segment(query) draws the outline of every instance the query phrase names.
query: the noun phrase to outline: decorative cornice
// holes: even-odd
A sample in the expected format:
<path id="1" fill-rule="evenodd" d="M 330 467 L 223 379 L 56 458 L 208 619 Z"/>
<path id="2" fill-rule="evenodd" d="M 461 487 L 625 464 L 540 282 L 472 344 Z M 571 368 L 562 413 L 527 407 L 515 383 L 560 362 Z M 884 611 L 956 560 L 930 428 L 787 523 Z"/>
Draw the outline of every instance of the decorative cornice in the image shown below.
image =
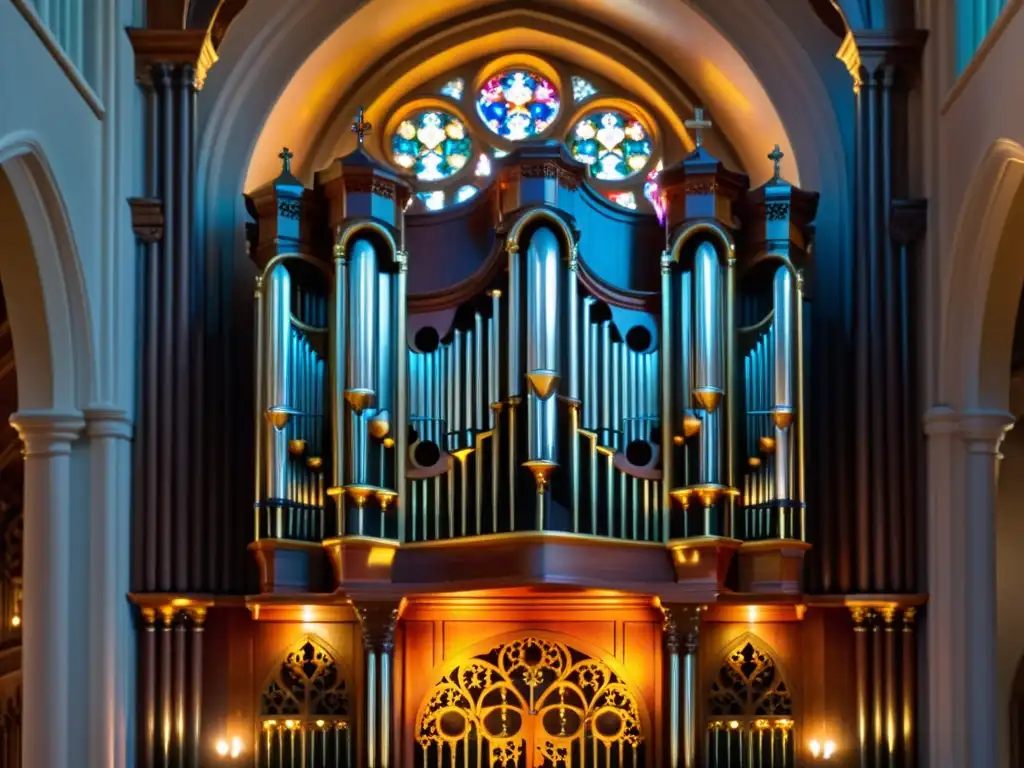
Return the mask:
<path id="1" fill-rule="evenodd" d="M 149 244 L 159 242 L 163 238 L 165 223 L 162 200 L 155 198 L 129 198 L 128 202 L 131 210 L 131 219 L 133 232 L 141 242 Z"/>
<path id="2" fill-rule="evenodd" d="M 153 87 L 152 69 L 156 65 L 165 65 L 172 68 L 188 66 L 193 69 L 193 85 L 197 91 L 202 88 L 209 69 L 216 60 L 216 53 L 212 50 L 206 30 L 182 29 L 157 29 L 129 28 L 127 32 L 135 53 L 135 76 L 138 83 L 146 87 Z"/>
<path id="3" fill-rule="evenodd" d="M 70 454 L 71 444 L 78 439 L 86 423 L 79 412 L 47 411 L 19 411 L 10 416 L 10 423 L 17 431 L 25 446 L 24 453 L 27 457 L 44 457 Z"/>

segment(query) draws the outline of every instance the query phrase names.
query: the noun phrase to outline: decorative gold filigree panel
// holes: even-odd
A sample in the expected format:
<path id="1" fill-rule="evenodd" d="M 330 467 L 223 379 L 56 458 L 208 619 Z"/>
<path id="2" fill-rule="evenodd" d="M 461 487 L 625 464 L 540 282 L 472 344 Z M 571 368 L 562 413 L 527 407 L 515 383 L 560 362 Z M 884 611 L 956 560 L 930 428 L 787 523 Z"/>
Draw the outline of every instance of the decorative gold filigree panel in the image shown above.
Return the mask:
<path id="1" fill-rule="evenodd" d="M 263 732 L 258 747 L 258 766 L 269 768 L 350 768 L 353 764 L 349 702 L 345 679 L 331 653 L 316 638 L 308 637 L 290 651 L 275 668 L 261 695 L 260 712 Z"/>
<path id="2" fill-rule="evenodd" d="M 706 765 L 710 768 L 733 768 L 738 766 L 784 768 L 794 765 L 794 725 L 791 692 L 771 655 L 754 644 L 753 640 L 744 639 L 723 660 L 709 691 L 707 734 L 705 743 Z"/>
<path id="3" fill-rule="evenodd" d="M 637 701 L 622 681 L 604 664 L 562 644 L 531 637 L 498 646 L 457 666 L 437 683 L 428 696 L 417 720 L 419 745 L 417 765 L 427 768 L 613 768 L 639 768 L 644 765 L 643 737 Z"/>

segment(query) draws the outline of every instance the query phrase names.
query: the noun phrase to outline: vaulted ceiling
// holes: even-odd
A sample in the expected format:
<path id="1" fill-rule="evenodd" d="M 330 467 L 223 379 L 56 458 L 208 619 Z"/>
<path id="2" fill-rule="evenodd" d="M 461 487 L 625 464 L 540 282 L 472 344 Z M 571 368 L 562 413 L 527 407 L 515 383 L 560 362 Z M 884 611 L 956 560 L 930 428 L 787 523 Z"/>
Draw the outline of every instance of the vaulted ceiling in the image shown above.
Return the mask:
<path id="1" fill-rule="evenodd" d="M 849 76 L 834 56 L 840 40 L 834 29 L 840 16 L 831 4 L 816 9 L 810 0 L 543 0 L 525 4 L 506 0 L 452 0 L 446 3 L 425 3 L 420 0 L 367 0 L 361 3 L 306 0 L 299 6 L 268 0 L 250 0 L 231 26 L 201 98 L 208 119 L 226 104 L 236 110 L 244 98 L 252 111 L 252 136 L 233 135 L 231 140 L 250 145 L 243 186 L 250 190 L 278 175 L 280 147 L 288 146 L 296 156 L 295 168 L 303 178 L 348 149 L 350 119 L 359 105 L 368 106 L 370 121 L 382 126 L 396 102 L 425 81 L 463 63 L 513 51 L 527 51 L 577 62 L 636 94 L 668 120 L 671 129 L 682 134 L 682 121 L 696 104 L 707 106 L 716 124 L 721 155 L 759 181 L 770 176 L 771 164 L 764 155 L 778 142 L 789 156 L 782 167 L 786 176 L 799 184 L 805 171 L 791 135 L 803 129 L 783 117 L 780 103 L 795 115 L 801 113 L 796 101 L 828 101 L 828 87 L 850 90 Z M 815 86 L 804 74 L 824 69 Z M 257 85 L 248 82 L 265 65 Z M 210 119 L 208 130 L 219 130 L 217 120 Z"/>

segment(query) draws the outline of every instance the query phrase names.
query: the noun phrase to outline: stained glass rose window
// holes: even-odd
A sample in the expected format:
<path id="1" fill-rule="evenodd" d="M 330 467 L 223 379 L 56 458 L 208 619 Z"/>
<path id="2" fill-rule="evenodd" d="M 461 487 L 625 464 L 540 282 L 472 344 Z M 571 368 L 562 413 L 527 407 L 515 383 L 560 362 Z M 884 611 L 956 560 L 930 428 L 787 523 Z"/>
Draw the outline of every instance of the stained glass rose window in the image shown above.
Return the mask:
<path id="1" fill-rule="evenodd" d="M 498 74 L 488 79 L 481 87 L 477 101 L 477 110 L 482 121 L 496 134 L 509 140 L 516 141 L 532 138 L 543 132 L 558 115 L 560 104 L 559 94 L 553 84 L 547 79 L 533 72 L 522 70 L 513 70 Z"/>
<path id="2" fill-rule="evenodd" d="M 651 143 L 647 130 L 638 119 L 617 110 L 607 110 L 584 117 L 577 123 L 567 141 L 571 153 L 575 159 L 589 166 L 591 176 L 600 180 L 618 181 L 634 175 L 645 167 L 652 153 Z"/>
<path id="3" fill-rule="evenodd" d="M 462 122 L 452 114 L 438 110 L 431 110 L 409 117 L 400 123 L 392 139 L 391 145 L 393 162 L 402 167 L 413 170 L 417 178 L 423 181 L 436 181 L 448 178 L 463 168 L 471 155 L 471 142 Z"/>

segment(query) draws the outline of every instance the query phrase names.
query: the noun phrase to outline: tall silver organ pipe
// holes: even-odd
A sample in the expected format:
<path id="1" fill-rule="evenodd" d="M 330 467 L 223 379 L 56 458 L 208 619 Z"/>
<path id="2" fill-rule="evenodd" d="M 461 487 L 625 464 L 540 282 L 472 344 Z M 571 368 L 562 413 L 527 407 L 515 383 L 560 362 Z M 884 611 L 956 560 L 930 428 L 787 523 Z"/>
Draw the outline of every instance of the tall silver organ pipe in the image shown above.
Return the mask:
<path id="1" fill-rule="evenodd" d="M 557 462 L 557 400 L 554 396 L 559 384 L 558 358 L 559 296 L 558 292 L 559 254 L 558 239 L 548 227 L 540 227 L 532 235 L 527 254 L 527 323 L 528 327 L 527 346 L 527 375 L 531 384 L 530 461 Z"/>
<path id="2" fill-rule="evenodd" d="M 520 348 L 522 329 L 520 325 L 520 307 L 522 298 L 521 285 L 521 266 L 518 251 L 513 249 L 509 252 L 508 309 L 508 384 L 507 397 L 511 399 L 518 397 L 522 394 L 522 386 L 523 372 L 520 359 Z"/>
<path id="3" fill-rule="evenodd" d="M 351 324 L 348 349 L 348 383 L 346 395 L 356 414 L 375 404 L 377 393 L 376 375 L 378 350 L 378 294 L 379 286 L 377 257 L 373 245 L 365 239 L 358 239 L 351 248 L 349 266 L 351 305 Z"/>
<path id="4" fill-rule="evenodd" d="M 338 487 L 344 484 L 343 474 L 345 465 L 345 428 L 343 420 L 345 409 L 344 391 L 345 385 L 344 367 L 347 360 L 346 350 L 347 338 L 347 263 L 340 254 L 335 257 L 334 264 L 333 301 L 330 328 L 330 349 L 329 362 L 331 374 L 331 423 L 333 450 L 331 487 Z M 341 520 L 338 520 L 338 533 L 342 532 Z"/>
<path id="5" fill-rule="evenodd" d="M 377 314 L 379 321 L 375 330 L 376 338 L 382 340 L 372 350 L 376 366 L 376 375 L 372 387 L 375 393 L 375 405 L 378 413 L 383 413 L 393 409 L 395 355 L 390 343 L 393 336 L 393 327 L 395 320 L 395 310 L 392 294 L 393 276 L 385 273 L 378 275 Z"/>
<path id="6" fill-rule="evenodd" d="M 264 392 L 266 412 L 288 414 L 292 405 L 289 400 L 292 367 L 291 324 L 291 309 L 292 287 L 290 273 L 284 264 L 279 263 L 271 269 L 265 283 L 265 309 L 264 336 L 266 347 L 265 373 L 266 377 Z M 266 497 L 270 499 L 282 499 L 287 497 L 287 436 L 282 422 L 287 423 L 288 418 L 275 418 L 271 416 L 272 433 L 267 443 L 266 475 L 267 479 Z"/>
<path id="7" fill-rule="evenodd" d="M 710 413 L 716 409 L 723 395 L 722 344 L 723 329 L 722 314 L 722 270 L 713 244 L 704 241 L 696 249 L 694 270 L 695 290 L 694 388 L 693 393 L 700 406 Z"/>
<path id="8" fill-rule="evenodd" d="M 776 447 L 775 465 L 776 477 L 776 498 L 782 500 L 791 499 L 790 473 L 791 469 L 791 444 L 789 427 L 793 418 L 793 290 L 792 277 L 788 268 L 782 265 L 776 272 L 773 284 L 774 310 L 773 324 L 774 346 L 774 397 L 772 416 L 775 427 Z"/>

